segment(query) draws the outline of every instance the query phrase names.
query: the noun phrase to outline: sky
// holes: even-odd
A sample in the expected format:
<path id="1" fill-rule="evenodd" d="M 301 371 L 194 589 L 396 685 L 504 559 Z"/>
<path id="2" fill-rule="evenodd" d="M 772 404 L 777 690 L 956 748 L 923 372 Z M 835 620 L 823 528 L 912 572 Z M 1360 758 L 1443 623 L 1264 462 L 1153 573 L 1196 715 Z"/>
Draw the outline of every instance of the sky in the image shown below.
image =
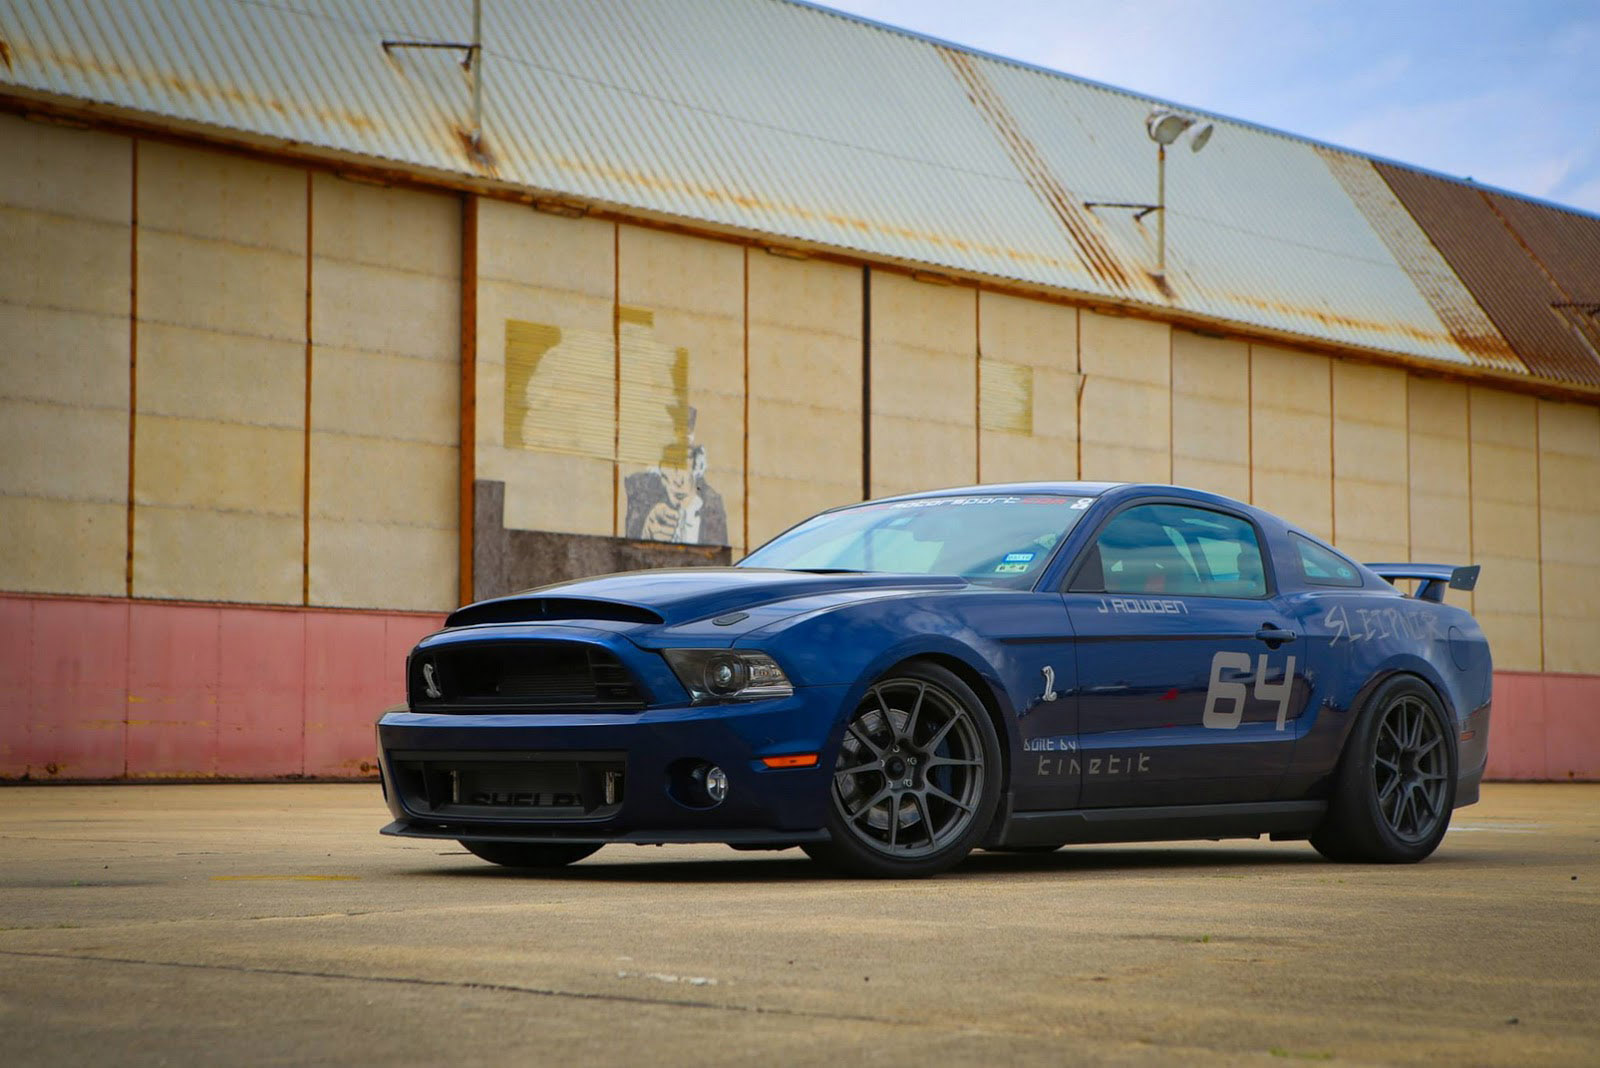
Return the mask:
<path id="1" fill-rule="evenodd" d="M 927 0 L 822 0 L 830 7 L 986 51 L 1185 105 L 1600 214 L 1600 0 Z"/>

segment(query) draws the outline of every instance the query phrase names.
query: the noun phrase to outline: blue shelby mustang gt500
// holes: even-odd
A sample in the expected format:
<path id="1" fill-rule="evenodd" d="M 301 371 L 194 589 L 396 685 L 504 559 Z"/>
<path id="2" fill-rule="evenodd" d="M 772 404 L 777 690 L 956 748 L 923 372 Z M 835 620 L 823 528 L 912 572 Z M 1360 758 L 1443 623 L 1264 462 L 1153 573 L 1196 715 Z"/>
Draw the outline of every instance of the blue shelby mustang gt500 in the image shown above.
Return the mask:
<path id="1" fill-rule="evenodd" d="M 408 658 L 408 707 L 383 715 L 377 730 L 392 835 L 458 840 L 476 855 L 505 866 L 546 867 L 574 862 L 608 843 L 724 842 L 739 848 L 801 847 L 818 860 L 861 874 L 926 875 L 955 865 L 972 849 L 1046 850 L 1073 843 L 1261 836 L 1304 840 L 1335 861 L 1417 862 L 1443 838 L 1453 808 L 1476 801 L 1485 762 L 1491 687 L 1490 649 L 1470 614 L 1443 603 L 1444 588 L 1472 589 L 1478 569 L 1424 564 L 1358 564 L 1282 519 L 1221 496 L 1169 486 L 1041 482 L 944 490 L 835 509 L 798 524 L 731 568 L 648 571 L 564 583 L 463 607 Z M 1409 597 L 1388 580 L 1418 582 Z"/>

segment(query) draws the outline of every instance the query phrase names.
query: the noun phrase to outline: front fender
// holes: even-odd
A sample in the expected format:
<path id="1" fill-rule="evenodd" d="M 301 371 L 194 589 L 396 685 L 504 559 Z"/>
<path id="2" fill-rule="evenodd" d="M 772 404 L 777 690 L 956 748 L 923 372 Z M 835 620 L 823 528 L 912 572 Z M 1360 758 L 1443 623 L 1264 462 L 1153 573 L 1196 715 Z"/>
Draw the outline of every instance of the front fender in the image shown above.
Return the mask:
<path id="1" fill-rule="evenodd" d="M 1004 643 L 972 626 L 968 610 L 930 598 L 894 599 L 849 605 L 809 616 L 741 638 L 735 647 L 758 647 L 770 653 L 788 671 L 809 685 L 841 685 L 845 687 L 839 719 L 830 738 L 830 756 L 836 754 L 848 714 L 856 708 L 873 682 L 898 664 L 921 656 L 948 660 L 967 669 L 963 673 L 980 680 L 997 707 L 1002 745 L 1009 755 L 1019 749 L 1016 702 L 997 667 L 1007 658 Z"/>

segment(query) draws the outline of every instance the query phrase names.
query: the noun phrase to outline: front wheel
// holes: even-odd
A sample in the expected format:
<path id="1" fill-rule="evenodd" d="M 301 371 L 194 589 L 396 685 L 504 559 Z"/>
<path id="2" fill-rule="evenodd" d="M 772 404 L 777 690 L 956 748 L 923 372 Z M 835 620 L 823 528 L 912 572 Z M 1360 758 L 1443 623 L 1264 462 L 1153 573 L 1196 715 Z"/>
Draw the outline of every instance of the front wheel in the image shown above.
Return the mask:
<path id="1" fill-rule="evenodd" d="M 978 696 L 957 676 L 936 664 L 914 663 L 902 666 L 873 684 L 849 718 L 832 779 L 827 818 L 830 841 L 804 847 L 812 857 L 851 873 L 876 876 L 926 876 L 951 868 L 970 852 L 992 821 L 1000 791 L 1001 771 L 1000 749 L 994 726 Z"/>
<path id="2" fill-rule="evenodd" d="M 504 867 L 531 869 L 548 869 L 566 866 L 591 855 L 602 847 L 596 843 L 529 843 L 505 842 L 460 841 L 461 845 L 479 858 Z"/>
<path id="3" fill-rule="evenodd" d="M 1457 760 L 1453 729 L 1433 692 L 1416 679 L 1402 676 L 1382 685 L 1373 695 L 1346 748 L 1336 780 L 1334 797 L 1324 823 L 1311 835 L 1311 844 L 1324 856 L 1335 861 L 1375 863 L 1415 863 L 1432 854 L 1447 831 L 1455 796 Z"/>

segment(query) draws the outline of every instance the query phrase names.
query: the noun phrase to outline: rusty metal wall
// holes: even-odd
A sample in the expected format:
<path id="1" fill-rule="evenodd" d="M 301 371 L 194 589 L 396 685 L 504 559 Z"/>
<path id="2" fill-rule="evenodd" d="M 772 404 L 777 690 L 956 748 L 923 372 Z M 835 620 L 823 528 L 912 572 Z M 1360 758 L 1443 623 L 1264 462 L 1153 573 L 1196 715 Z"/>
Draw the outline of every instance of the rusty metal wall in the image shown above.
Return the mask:
<path id="1" fill-rule="evenodd" d="M 1581 298 L 1568 294 L 1530 252 L 1530 242 L 1511 220 L 1548 215 L 1531 234 L 1564 275 L 1577 280 L 1600 277 L 1600 257 L 1590 258 L 1583 247 L 1593 240 L 1582 217 L 1567 218 L 1553 207 L 1506 215 L 1499 205 L 1510 203 L 1510 198 L 1489 196 L 1474 187 L 1380 162 L 1375 166 L 1531 372 L 1541 377 L 1600 386 L 1600 351 L 1556 305 Z"/>

